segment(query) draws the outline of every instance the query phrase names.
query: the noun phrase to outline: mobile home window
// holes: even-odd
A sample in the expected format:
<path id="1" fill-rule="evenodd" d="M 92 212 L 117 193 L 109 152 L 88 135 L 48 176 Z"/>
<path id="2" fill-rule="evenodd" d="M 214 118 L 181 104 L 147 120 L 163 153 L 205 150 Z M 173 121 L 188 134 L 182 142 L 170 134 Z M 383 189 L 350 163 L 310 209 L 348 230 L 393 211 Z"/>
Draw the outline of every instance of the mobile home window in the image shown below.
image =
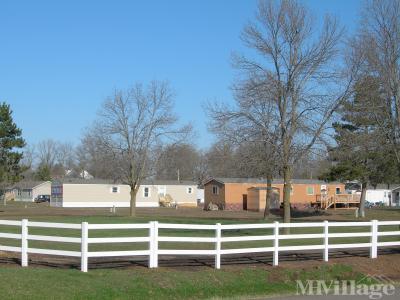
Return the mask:
<path id="1" fill-rule="evenodd" d="M 336 187 L 336 194 L 340 194 L 341 192 L 341 191 L 340 187 Z"/>
<path id="2" fill-rule="evenodd" d="M 188 194 L 192 194 L 193 190 L 192 187 L 187 187 L 187 192 Z"/>
<path id="3" fill-rule="evenodd" d="M 313 195 L 314 193 L 314 187 L 310 186 L 308 187 L 307 188 L 307 195 Z"/>
<path id="4" fill-rule="evenodd" d="M 213 186 L 212 188 L 212 192 L 214 195 L 218 195 L 219 194 L 219 190 L 218 186 Z"/>
<path id="5" fill-rule="evenodd" d="M 150 197 L 150 191 L 149 187 L 144 187 L 143 194 L 145 195 L 142 195 L 146 198 Z"/>
<path id="6" fill-rule="evenodd" d="M 112 189 L 112 193 L 118 193 L 119 192 L 119 188 L 117 186 L 113 186 Z"/>

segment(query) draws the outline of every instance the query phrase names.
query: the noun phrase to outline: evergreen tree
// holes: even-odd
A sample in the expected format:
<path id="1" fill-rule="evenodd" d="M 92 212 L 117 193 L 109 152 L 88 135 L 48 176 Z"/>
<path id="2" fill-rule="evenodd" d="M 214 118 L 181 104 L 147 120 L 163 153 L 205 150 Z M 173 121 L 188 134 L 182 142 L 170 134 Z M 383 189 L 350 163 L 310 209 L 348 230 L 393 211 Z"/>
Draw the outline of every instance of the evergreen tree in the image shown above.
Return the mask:
<path id="1" fill-rule="evenodd" d="M 0 104 L 0 190 L 2 195 L 6 185 L 14 183 L 21 179 L 21 174 L 24 170 L 20 163 L 23 155 L 19 150 L 25 146 L 25 142 L 22 136 L 22 132 L 13 121 L 12 112 L 9 105 L 4 102 Z"/>
<path id="2" fill-rule="evenodd" d="M 40 164 L 35 174 L 35 179 L 39 181 L 49 181 L 52 179 L 51 176 L 51 172 L 49 166 L 45 164 Z"/>
<path id="3" fill-rule="evenodd" d="M 321 177 L 327 180 L 358 180 L 362 185 L 360 204 L 360 215 L 365 217 L 365 198 L 367 186 L 369 184 L 375 185 L 379 183 L 386 182 L 395 177 L 394 172 L 392 167 L 390 172 L 383 171 L 390 165 L 395 165 L 391 160 L 393 156 L 388 152 L 387 145 L 387 139 L 378 126 L 379 120 L 382 115 L 379 109 L 383 100 L 380 91 L 379 86 L 376 79 L 372 77 L 365 77 L 355 85 L 355 96 L 343 104 L 340 111 L 342 117 L 340 122 L 334 124 L 335 134 L 335 139 L 337 146 L 329 150 L 329 159 L 335 163 L 326 174 Z"/>

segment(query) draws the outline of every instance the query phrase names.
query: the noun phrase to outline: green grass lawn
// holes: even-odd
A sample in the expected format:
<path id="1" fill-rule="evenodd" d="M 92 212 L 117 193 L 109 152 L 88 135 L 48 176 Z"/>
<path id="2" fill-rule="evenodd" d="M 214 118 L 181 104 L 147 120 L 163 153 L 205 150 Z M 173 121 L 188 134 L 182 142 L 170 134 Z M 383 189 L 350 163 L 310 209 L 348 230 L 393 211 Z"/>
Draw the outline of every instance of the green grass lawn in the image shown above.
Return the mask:
<path id="1" fill-rule="evenodd" d="M 203 268 L 194 270 L 163 268 L 157 270 L 141 268 L 132 269 L 102 270 L 92 270 L 88 273 L 82 273 L 76 270 L 40 268 L 26 268 L 4 267 L 0 268 L 0 298 L 5 299 L 110 299 L 199 299 L 222 298 L 230 299 L 234 298 L 263 296 L 281 294 L 291 294 L 296 293 L 296 280 L 316 279 L 335 280 L 360 280 L 364 277 L 362 273 L 354 272 L 350 266 L 340 265 L 326 265 L 305 270 L 287 269 L 280 268 L 276 269 L 249 268 L 227 268 L 223 270 L 214 270 L 210 268 Z"/>

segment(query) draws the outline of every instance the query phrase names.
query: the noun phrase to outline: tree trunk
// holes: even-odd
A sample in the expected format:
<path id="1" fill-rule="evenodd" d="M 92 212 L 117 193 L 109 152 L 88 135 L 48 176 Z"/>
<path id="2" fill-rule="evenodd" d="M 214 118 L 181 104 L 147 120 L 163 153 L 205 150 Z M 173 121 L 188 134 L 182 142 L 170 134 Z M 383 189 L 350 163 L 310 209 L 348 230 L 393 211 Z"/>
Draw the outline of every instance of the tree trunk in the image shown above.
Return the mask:
<path id="1" fill-rule="evenodd" d="M 6 206 L 7 202 L 6 193 L 6 186 L 2 184 L 0 188 L 0 198 L 2 201 L 4 206 Z"/>
<path id="2" fill-rule="evenodd" d="M 284 182 L 283 197 L 284 217 L 284 223 L 290 223 L 291 219 L 291 213 L 290 200 L 291 184 L 291 180 L 290 171 L 286 168 L 284 171 Z"/>
<path id="3" fill-rule="evenodd" d="M 362 218 L 366 217 L 365 216 L 365 199 L 366 197 L 367 183 L 365 182 L 362 183 L 361 194 L 360 200 L 359 215 Z"/>
<path id="4" fill-rule="evenodd" d="M 133 217 L 136 215 L 136 199 L 137 189 L 134 188 L 136 187 L 131 186 L 130 197 L 130 216 Z"/>
<path id="5" fill-rule="evenodd" d="M 271 176 L 267 176 L 267 186 L 266 197 L 266 201 L 264 213 L 264 218 L 265 220 L 269 218 L 270 216 L 270 208 L 273 194 L 272 191 L 272 178 Z"/>

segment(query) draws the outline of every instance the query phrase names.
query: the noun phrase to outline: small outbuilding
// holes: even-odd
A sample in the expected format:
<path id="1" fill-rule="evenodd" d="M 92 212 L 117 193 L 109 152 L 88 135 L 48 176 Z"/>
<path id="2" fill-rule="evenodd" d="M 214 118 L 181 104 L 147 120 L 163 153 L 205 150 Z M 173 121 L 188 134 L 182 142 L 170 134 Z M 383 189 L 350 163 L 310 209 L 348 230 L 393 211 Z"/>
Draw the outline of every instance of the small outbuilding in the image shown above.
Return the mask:
<path id="1" fill-rule="evenodd" d="M 253 187 L 248 189 L 247 200 L 247 208 L 244 208 L 251 211 L 261 211 L 265 210 L 266 201 L 267 189 L 266 187 Z M 280 190 L 276 188 L 272 188 L 272 200 L 270 204 L 270 209 L 278 209 L 280 206 L 279 191 Z"/>

